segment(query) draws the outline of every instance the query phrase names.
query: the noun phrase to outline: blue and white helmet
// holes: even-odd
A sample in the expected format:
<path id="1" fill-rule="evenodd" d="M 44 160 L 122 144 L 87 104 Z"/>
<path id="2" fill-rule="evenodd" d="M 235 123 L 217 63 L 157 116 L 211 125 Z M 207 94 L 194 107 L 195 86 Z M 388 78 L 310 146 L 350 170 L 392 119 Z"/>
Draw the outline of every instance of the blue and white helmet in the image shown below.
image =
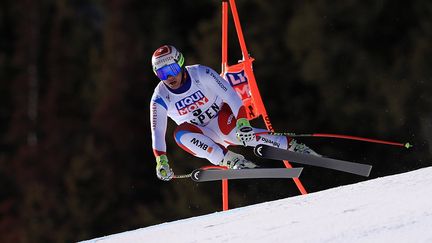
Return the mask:
<path id="1" fill-rule="evenodd" d="M 184 58 L 181 52 L 178 51 L 174 46 L 168 45 L 164 45 L 159 48 L 153 53 L 152 60 L 152 67 L 155 74 L 162 80 L 166 80 L 170 76 L 174 76 L 181 72 L 181 71 L 184 66 Z"/>

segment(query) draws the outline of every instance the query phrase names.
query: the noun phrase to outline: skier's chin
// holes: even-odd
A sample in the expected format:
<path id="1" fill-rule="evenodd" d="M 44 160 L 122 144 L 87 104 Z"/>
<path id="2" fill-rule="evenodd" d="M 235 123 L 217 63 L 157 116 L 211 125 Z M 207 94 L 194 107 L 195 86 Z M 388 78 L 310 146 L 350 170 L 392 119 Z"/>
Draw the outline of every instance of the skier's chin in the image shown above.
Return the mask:
<path id="1" fill-rule="evenodd" d="M 164 81 L 164 82 L 169 88 L 174 89 L 178 88 L 178 86 L 179 86 L 177 81 L 174 79 L 169 81 L 167 80 Z"/>
<path id="2" fill-rule="evenodd" d="M 169 83 L 170 88 L 175 89 L 179 88 L 179 82 L 175 81 L 173 81 Z"/>

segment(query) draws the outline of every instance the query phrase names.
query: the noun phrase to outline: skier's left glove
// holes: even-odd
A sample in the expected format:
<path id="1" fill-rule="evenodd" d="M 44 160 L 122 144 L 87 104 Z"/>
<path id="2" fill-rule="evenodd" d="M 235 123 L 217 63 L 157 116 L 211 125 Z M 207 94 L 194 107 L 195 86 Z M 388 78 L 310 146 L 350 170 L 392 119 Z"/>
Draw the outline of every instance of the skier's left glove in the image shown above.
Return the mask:
<path id="1" fill-rule="evenodd" d="M 157 177 L 161 180 L 168 181 L 172 179 L 174 175 L 174 174 L 168 163 L 168 159 L 166 155 L 165 154 L 163 155 L 157 156 L 156 159 L 157 164 L 156 167 L 156 171 Z"/>
<path id="2" fill-rule="evenodd" d="M 254 131 L 254 130 L 250 125 L 250 123 L 248 119 L 244 118 L 240 118 L 237 120 L 236 127 L 237 131 L 236 132 L 236 136 L 239 141 L 243 143 L 244 146 L 247 146 L 247 143 L 255 139 L 256 137 Z"/>

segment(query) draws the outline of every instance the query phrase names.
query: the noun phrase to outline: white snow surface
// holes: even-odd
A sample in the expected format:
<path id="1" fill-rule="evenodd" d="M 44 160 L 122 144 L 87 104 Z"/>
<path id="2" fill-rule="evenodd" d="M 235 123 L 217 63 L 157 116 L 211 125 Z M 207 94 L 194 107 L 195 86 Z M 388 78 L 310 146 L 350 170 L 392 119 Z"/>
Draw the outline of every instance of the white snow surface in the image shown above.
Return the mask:
<path id="1" fill-rule="evenodd" d="M 406 173 L 379 178 L 358 183 L 317 192 L 225 211 L 157 225 L 86 241 L 84 243 L 92 243 L 157 242 L 194 242 L 198 243 L 207 242 L 329 242 L 432 242 L 432 166 Z"/>

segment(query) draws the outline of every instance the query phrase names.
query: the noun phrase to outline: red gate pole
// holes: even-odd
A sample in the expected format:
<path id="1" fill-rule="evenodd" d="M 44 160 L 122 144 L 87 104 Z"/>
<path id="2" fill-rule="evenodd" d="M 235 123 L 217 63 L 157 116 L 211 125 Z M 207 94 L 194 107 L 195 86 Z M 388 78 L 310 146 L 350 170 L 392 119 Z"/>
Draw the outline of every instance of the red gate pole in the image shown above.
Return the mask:
<path id="1" fill-rule="evenodd" d="M 223 0 L 222 3 L 222 56 L 221 54 L 222 60 L 222 64 L 221 71 L 222 69 L 222 74 L 225 73 L 227 67 L 228 51 L 228 4 L 227 0 Z"/>
<path id="2" fill-rule="evenodd" d="M 228 41 L 228 1 L 224 0 L 222 2 L 222 68 L 222 73 L 224 73 L 226 69 L 227 65 L 227 61 Z M 228 181 L 229 180 L 226 179 L 222 180 L 222 205 L 223 211 L 227 211 L 229 209 L 228 190 Z"/>

